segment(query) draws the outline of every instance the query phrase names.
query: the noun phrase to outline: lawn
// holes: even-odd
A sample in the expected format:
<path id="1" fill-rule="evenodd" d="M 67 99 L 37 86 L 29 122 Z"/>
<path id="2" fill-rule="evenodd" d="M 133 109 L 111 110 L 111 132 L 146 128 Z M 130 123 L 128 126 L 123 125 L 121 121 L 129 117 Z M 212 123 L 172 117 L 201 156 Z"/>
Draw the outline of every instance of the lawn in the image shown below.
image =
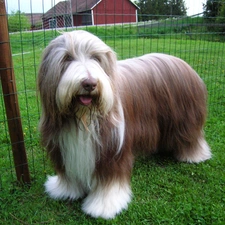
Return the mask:
<path id="1" fill-rule="evenodd" d="M 188 62 L 199 74 L 207 85 L 208 93 L 208 117 L 205 129 L 206 138 L 213 152 L 213 158 L 206 162 L 198 164 L 189 164 L 176 162 L 171 158 L 156 156 L 136 159 L 131 183 L 133 192 L 133 199 L 128 209 L 111 221 L 105 221 L 101 219 L 94 219 L 84 215 L 81 209 L 81 200 L 75 202 L 50 200 L 44 192 L 43 184 L 47 174 L 54 174 L 45 154 L 39 143 L 38 122 L 40 113 L 39 101 L 36 93 L 36 78 L 42 51 L 49 41 L 60 34 L 56 31 L 11 34 L 10 36 L 17 87 L 23 125 L 23 129 L 32 180 L 32 187 L 18 187 L 15 183 L 15 175 L 7 128 L 2 94 L 0 97 L 0 133 L 0 147 L 0 224 L 154 224 L 225 224 L 225 158 L 224 154 L 225 146 L 225 47 L 223 42 L 210 41 L 206 38 L 202 38 L 199 33 L 191 37 L 181 30 L 177 32 L 161 32 L 161 27 L 158 31 L 145 27 L 141 29 L 127 25 L 97 28 L 93 27 L 88 29 L 99 36 L 116 51 L 119 59 L 137 56 L 151 52 L 162 52 L 177 56 Z M 150 36 L 149 32 L 156 35 Z"/>

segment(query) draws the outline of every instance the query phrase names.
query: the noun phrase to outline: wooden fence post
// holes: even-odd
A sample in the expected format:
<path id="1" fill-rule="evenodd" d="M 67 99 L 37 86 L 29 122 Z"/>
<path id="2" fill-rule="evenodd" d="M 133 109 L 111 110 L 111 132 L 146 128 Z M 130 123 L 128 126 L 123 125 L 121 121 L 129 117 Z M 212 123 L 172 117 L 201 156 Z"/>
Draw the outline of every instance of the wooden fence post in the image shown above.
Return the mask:
<path id="1" fill-rule="evenodd" d="M 6 9 L 4 0 L 0 0 L 0 75 L 6 111 L 9 132 L 11 143 L 14 161 L 17 179 L 20 182 L 26 183 L 30 184 L 30 177 L 27 159 L 25 148 L 24 139 L 21 120 L 19 108 L 17 92 L 12 60 L 9 38 Z"/>

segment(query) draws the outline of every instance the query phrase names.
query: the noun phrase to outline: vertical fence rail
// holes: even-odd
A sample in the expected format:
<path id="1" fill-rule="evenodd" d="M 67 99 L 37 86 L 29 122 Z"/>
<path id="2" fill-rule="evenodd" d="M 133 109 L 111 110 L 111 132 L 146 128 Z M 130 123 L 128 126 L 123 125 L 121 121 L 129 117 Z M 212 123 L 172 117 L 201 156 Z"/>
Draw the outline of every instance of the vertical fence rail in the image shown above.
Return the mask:
<path id="1" fill-rule="evenodd" d="M 4 0 L 0 0 L 0 75 L 2 88 L 4 97 L 4 100 L 6 111 L 9 131 L 14 161 L 17 179 L 20 182 L 26 183 L 30 183 L 30 177 L 27 159 L 24 142 L 24 138 L 23 133 L 18 101 L 14 72 L 12 64 L 12 57 L 10 47 L 8 30 L 6 9 Z"/>

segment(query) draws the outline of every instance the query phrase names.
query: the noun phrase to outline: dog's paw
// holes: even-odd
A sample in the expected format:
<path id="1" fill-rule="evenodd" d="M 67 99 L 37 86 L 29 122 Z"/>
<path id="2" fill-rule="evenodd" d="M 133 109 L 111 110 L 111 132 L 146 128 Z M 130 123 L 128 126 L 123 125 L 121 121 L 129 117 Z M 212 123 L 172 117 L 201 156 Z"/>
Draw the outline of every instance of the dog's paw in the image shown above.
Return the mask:
<path id="1" fill-rule="evenodd" d="M 77 199 L 83 196 L 84 194 L 83 190 L 80 189 L 74 185 L 73 185 L 65 179 L 61 178 L 58 176 L 48 176 L 48 178 L 44 185 L 46 193 L 48 193 L 51 198 L 56 199 L 66 199 L 68 198 L 72 200 L 75 199 Z"/>
<path id="2" fill-rule="evenodd" d="M 182 162 L 195 163 L 199 163 L 207 160 L 211 158 L 212 156 L 210 149 L 210 148 L 205 140 L 206 139 L 200 138 L 198 142 L 198 144 L 195 149 L 191 149 L 190 151 L 187 150 L 182 152 L 182 153 L 177 156 L 177 159 Z"/>
<path id="3" fill-rule="evenodd" d="M 122 185 L 118 183 L 113 183 L 108 186 L 104 187 L 100 186 L 97 187 L 95 191 L 91 192 L 86 198 L 82 206 L 83 211 L 91 216 L 96 218 L 99 217 L 106 219 L 112 219 L 119 213 L 124 209 L 127 209 L 128 205 L 128 204 L 131 200 L 131 194 L 132 196 L 131 190 L 129 184 L 124 184 Z"/>

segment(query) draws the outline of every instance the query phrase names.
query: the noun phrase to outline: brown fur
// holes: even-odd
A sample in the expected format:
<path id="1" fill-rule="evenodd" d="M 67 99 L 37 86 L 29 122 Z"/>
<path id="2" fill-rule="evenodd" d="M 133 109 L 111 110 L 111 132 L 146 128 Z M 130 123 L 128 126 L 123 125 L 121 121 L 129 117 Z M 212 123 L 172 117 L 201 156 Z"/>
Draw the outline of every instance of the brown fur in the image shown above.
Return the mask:
<path id="1" fill-rule="evenodd" d="M 125 114 L 126 124 L 126 135 L 127 139 L 131 138 L 133 143 L 132 146 L 139 151 L 155 152 L 157 150 L 171 150 L 176 151 L 184 147 L 189 147 L 196 144 L 197 139 L 201 134 L 203 126 L 205 122 L 207 110 L 206 109 L 206 98 L 207 94 L 205 85 L 197 74 L 188 64 L 181 60 L 171 56 L 160 54 L 152 54 L 135 59 L 130 59 L 120 62 L 119 65 L 121 76 L 117 81 L 118 90 L 122 101 Z M 138 68 L 134 67 L 137 63 Z"/>

